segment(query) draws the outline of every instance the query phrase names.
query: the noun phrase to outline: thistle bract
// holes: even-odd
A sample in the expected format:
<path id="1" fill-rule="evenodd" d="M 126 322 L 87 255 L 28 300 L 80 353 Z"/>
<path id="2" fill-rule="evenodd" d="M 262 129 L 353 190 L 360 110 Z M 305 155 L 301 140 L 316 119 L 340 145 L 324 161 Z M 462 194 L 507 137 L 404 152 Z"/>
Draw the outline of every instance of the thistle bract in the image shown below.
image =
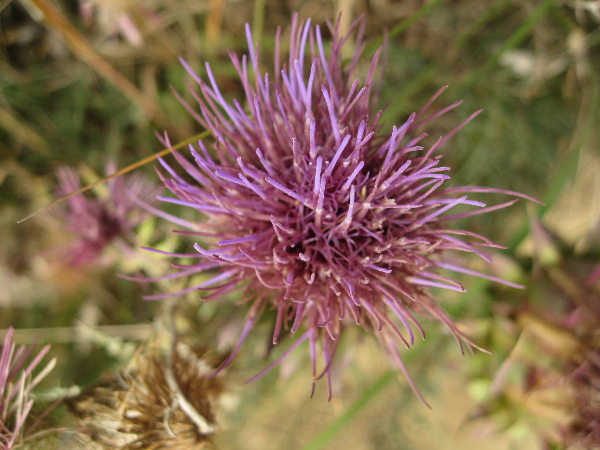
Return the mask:
<path id="1" fill-rule="evenodd" d="M 355 77 L 363 45 L 364 21 L 355 22 L 351 31 L 357 34 L 352 57 L 344 64 L 341 51 L 349 36 L 342 36 L 338 27 L 328 24 L 332 39 L 328 51 L 319 26 L 312 28 L 309 20 L 300 24 L 294 15 L 287 61 L 282 58 L 279 30 L 276 39 L 274 74 L 261 73 L 258 47 L 253 44 L 250 28 L 246 27 L 250 57 L 229 53 L 246 95 L 246 100 L 228 102 L 218 87 L 210 67 L 206 63 L 207 83 L 182 59 L 182 63 L 199 87 L 199 94 L 190 83 L 188 87 L 200 106 L 200 113 L 178 96 L 196 120 L 213 134 L 210 146 L 202 141 L 190 146 L 195 165 L 173 150 L 176 159 L 193 181 L 184 180 L 163 160 L 161 178 L 174 197 L 159 197 L 162 201 L 192 208 L 202 213 L 198 222 L 191 222 L 150 207 L 152 212 L 190 230 L 184 233 L 204 238 L 192 254 L 170 254 L 175 257 L 198 258 L 198 263 L 180 267 L 179 274 L 169 274 L 161 278 L 186 277 L 199 272 L 211 274 L 208 280 L 179 291 L 146 297 L 156 299 L 188 292 L 201 291 L 205 300 L 220 299 L 226 292 L 245 284 L 243 300 L 251 304 L 239 342 L 224 365 L 230 362 L 265 308 L 276 310 L 273 343 L 277 343 L 283 328 L 301 335 L 284 355 L 307 340 L 312 362 L 313 381 L 326 375 L 330 390 L 330 365 L 344 328 L 354 323 L 372 331 L 401 370 L 405 371 L 396 344 L 413 345 L 416 334 L 425 335 L 413 313 L 428 314 L 444 323 L 460 343 L 472 347 L 427 292 L 428 286 L 464 291 L 463 285 L 437 273 L 438 268 L 503 281 L 447 262 L 441 256 L 450 251 L 472 252 L 489 261 L 479 248 L 497 246 L 483 236 L 447 228 L 451 220 L 506 207 L 517 199 L 492 207 L 467 198 L 467 193 L 500 192 L 515 196 L 521 194 L 480 187 L 446 187 L 448 167 L 441 166 L 437 150 L 477 114 L 479 110 L 428 149 L 419 144 L 426 135 L 415 133 L 422 125 L 459 105 L 459 101 L 427 117 L 424 113 L 444 89 L 440 90 L 421 110 L 411 115 L 405 123 L 388 131 L 381 128 L 374 101 L 381 49 L 375 54 L 364 80 Z M 450 214 L 456 205 L 471 205 L 475 210 Z M 324 361 L 317 374 L 318 357 Z M 166 135 L 163 144 L 172 147 Z"/>

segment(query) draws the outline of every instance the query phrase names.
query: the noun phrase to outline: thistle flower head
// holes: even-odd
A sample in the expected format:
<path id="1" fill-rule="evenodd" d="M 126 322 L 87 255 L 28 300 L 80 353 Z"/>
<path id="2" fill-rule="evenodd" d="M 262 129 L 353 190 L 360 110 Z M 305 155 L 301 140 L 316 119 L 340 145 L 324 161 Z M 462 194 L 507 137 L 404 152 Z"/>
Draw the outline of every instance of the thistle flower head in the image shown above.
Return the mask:
<path id="1" fill-rule="evenodd" d="M 35 386 L 51 371 L 57 360 L 52 360 L 33 378 L 33 372 L 51 348 L 48 344 L 39 353 L 32 358 L 33 346 L 21 346 L 17 349 L 13 341 L 14 330 L 11 326 L 6 333 L 0 354 L 0 449 L 5 450 L 11 449 L 27 437 L 25 425 L 29 414 L 33 406 L 34 402 L 30 395 Z"/>
<path id="2" fill-rule="evenodd" d="M 108 196 L 104 198 L 97 197 L 93 198 L 86 197 L 81 193 L 68 198 L 65 202 L 66 206 L 57 212 L 67 225 L 68 230 L 77 237 L 76 241 L 66 252 L 71 266 L 78 266 L 92 262 L 97 259 L 106 246 L 118 237 L 124 237 L 140 224 L 148 214 L 132 200 L 132 195 L 148 201 L 156 195 L 156 187 L 139 175 L 135 174 L 131 176 L 122 176 L 108 180 Z M 59 183 L 57 190 L 57 196 L 66 195 L 80 188 L 79 176 L 76 171 L 68 167 L 62 167 L 56 172 Z M 108 162 L 106 170 L 108 174 L 113 173 L 116 169 L 114 162 Z"/>
<path id="3" fill-rule="evenodd" d="M 195 165 L 174 151 L 175 157 L 193 181 L 184 180 L 163 160 L 161 178 L 174 197 L 159 197 L 162 201 L 190 207 L 204 214 L 197 223 L 148 208 L 158 215 L 190 230 L 184 233 L 204 239 L 194 245 L 197 253 L 172 256 L 198 258 L 198 263 L 181 267 L 180 277 L 203 271 L 212 274 L 208 280 L 178 292 L 149 296 L 153 299 L 194 291 L 205 293 L 204 300 L 215 299 L 243 284 L 246 289 L 243 299 L 251 304 L 241 336 L 227 363 L 231 360 L 265 308 L 276 310 L 273 341 L 276 345 L 283 329 L 304 330 L 290 350 L 308 340 L 314 380 L 325 375 L 330 388 L 330 367 L 343 329 L 353 322 L 373 332 L 401 370 L 405 371 L 396 344 L 413 345 L 416 334 L 425 335 L 413 313 L 425 313 L 443 322 L 460 342 L 472 347 L 427 292 L 428 286 L 464 291 L 463 285 L 437 273 L 438 268 L 502 281 L 444 261 L 443 256 L 451 251 L 471 252 L 490 260 L 479 248 L 497 246 L 483 236 L 447 228 L 450 221 L 508 206 L 517 200 L 486 208 L 482 202 L 468 199 L 467 193 L 500 192 L 516 196 L 521 194 L 480 187 L 446 187 L 449 168 L 442 165 L 437 150 L 478 113 L 472 115 L 428 149 L 420 145 L 426 134 L 415 133 L 422 125 L 461 104 L 457 102 L 427 117 L 426 110 L 445 88 L 441 89 L 420 111 L 413 113 L 403 125 L 386 130 L 379 124 L 380 113 L 375 110 L 376 75 L 382 50 L 376 52 L 363 81 L 356 76 L 363 44 L 364 21 L 354 22 L 351 32 L 357 31 L 353 54 L 346 65 L 341 52 L 350 35 L 342 36 L 337 26 L 327 23 L 333 40 L 327 50 L 320 26 L 312 27 L 309 20 L 299 24 L 297 14 L 293 17 L 288 58 L 284 60 L 279 30 L 276 39 L 274 73 L 262 73 L 258 50 L 246 25 L 249 56 L 230 53 L 247 98 L 228 102 L 220 91 L 210 67 L 206 64 L 207 83 L 182 59 L 182 63 L 199 87 L 199 92 L 187 84 L 199 105 L 200 113 L 176 94 L 195 119 L 212 133 L 213 144 L 189 145 Z M 453 214 L 449 213 L 458 205 L 468 205 L 479 209 Z M 323 360 L 321 374 L 317 374 L 318 342 Z M 165 134 L 164 144 L 171 146 Z"/>

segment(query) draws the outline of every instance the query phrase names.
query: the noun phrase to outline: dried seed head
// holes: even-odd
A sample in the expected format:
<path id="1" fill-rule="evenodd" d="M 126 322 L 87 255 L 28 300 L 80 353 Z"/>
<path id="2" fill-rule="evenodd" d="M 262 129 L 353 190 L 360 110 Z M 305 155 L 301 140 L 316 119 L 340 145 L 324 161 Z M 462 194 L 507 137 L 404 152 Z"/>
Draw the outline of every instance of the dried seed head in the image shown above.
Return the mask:
<path id="1" fill-rule="evenodd" d="M 92 439 L 107 449 L 114 448 L 133 450 L 144 449 L 150 450 L 167 449 L 187 450 L 194 449 L 213 449 L 212 436 L 216 426 L 212 403 L 221 391 L 221 382 L 214 378 L 207 378 L 207 372 L 215 370 L 180 342 L 173 354 L 173 367 L 167 367 L 156 354 L 150 353 L 137 358 L 136 369 L 114 376 L 90 388 L 81 396 L 71 401 L 71 406 L 85 431 Z"/>

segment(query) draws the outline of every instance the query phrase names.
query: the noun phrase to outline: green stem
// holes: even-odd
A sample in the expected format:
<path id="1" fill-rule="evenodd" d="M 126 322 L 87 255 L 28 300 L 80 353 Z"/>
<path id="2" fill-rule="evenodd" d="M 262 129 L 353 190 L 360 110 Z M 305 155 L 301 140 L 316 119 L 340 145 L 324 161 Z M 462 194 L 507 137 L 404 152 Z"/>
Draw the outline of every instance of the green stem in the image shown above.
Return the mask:
<path id="1" fill-rule="evenodd" d="M 496 66 L 503 54 L 507 51 L 516 47 L 526 39 L 535 25 L 544 15 L 550 7 L 556 4 L 555 0 L 545 0 L 537 6 L 527 19 L 505 40 L 497 53 L 490 58 L 484 68 L 484 72 L 488 72 Z"/>
<path id="2" fill-rule="evenodd" d="M 454 40 L 454 46 L 457 52 L 462 50 L 462 49 L 472 37 L 482 30 L 486 25 L 496 18 L 508 7 L 511 2 L 510 0 L 497 0 L 496 3 L 492 4 L 484 13 L 479 16 L 461 32 L 457 36 Z"/>
<path id="3" fill-rule="evenodd" d="M 261 41 L 262 36 L 264 28 L 264 18 L 265 14 L 266 0 L 255 0 L 254 3 L 252 23 L 252 29 L 253 39 L 257 42 Z M 261 46 L 262 48 L 262 41 Z"/>
<path id="4" fill-rule="evenodd" d="M 383 375 L 380 379 L 366 391 L 362 395 L 351 408 L 347 409 L 332 425 L 327 428 L 300 450 L 317 450 L 323 448 L 327 442 L 331 440 L 337 433 L 347 426 L 350 421 L 374 398 L 396 377 L 396 373 L 393 369 Z"/>
<path id="5" fill-rule="evenodd" d="M 370 401 L 377 397 L 386 386 L 394 379 L 398 377 L 398 373 L 394 370 L 390 370 L 380 377 L 371 387 L 366 390 L 360 398 L 335 421 L 300 450 L 320 450 L 339 432 L 347 426 L 365 407 Z M 422 352 L 423 348 L 413 348 L 411 352 L 407 352 L 403 359 L 405 364 L 414 363 L 413 368 L 415 373 L 425 373 L 428 367 L 437 362 L 440 355 L 444 354 L 448 344 L 451 340 L 446 336 L 440 336 L 420 344 L 427 345 L 427 352 Z M 404 389 L 398 395 L 399 402 L 402 396 L 407 395 L 415 395 L 405 384 Z"/>
<path id="6" fill-rule="evenodd" d="M 414 13 L 408 18 L 390 30 L 388 34 L 388 38 L 394 37 L 402 33 L 410 26 L 433 9 L 443 1 L 441 0 L 434 0 L 433 2 L 427 3 L 422 6 Z M 367 54 L 374 53 L 383 43 L 383 38 L 380 38 L 365 47 L 364 53 Z"/>

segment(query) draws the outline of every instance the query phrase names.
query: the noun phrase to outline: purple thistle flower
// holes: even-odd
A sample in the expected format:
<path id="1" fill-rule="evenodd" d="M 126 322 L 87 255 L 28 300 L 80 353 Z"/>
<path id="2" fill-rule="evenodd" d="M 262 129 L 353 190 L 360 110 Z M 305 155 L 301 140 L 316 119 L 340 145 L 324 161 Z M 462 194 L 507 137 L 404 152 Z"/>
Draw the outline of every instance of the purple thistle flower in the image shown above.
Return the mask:
<path id="1" fill-rule="evenodd" d="M 148 213 L 132 200 L 132 196 L 149 201 L 157 194 L 157 187 L 138 174 L 130 176 L 121 176 L 108 180 L 107 184 L 109 193 L 107 198 L 90 198 L 80 194 L 68 198 L 65 202 L 66 206 L 57 213 L 66 222 L 68 230 L 79 239 L 65 251 L 70 266 L 81 266 L 92 262 L 96 260 L 108 244 L 118 237 L 125 237 L 147 217 Z M 59 184 L 57 191 L 57 196 L 63 196 L 80 188 L 79 176 L 76 171 L 68 167 L 62 167 L 56 171 Z M 107 174 L 113 173 L 117 170 L 114 162 L 108 161 L 106 168 Z"/>
<path id="2" fill-rule="evenodd" d="M 17 349 L 12 340 L 14 331 L 11 327 L 7 330 L 0 355 L 0 449 L 5 450 L 11 449 L 24 438 L 24 425 L 34 402 L 30 397 L 31 390 L 52 370 L 56 362 L 54 358 L 36 377 L 32 379 L 32 373 L 51 348 L 47 345 L 28 363 L 33 350 L 33 345 L 28 347 L 22 346 Z"/>
<path id="3" fill-rule="evenodd" d="M 496 192 L 532 199 L 519 193 L 483 187 L 445 187 L 449 168 L 441 166 L 437 150 L 481 111 L 476 112 L 427 150 L 418 144 L 427 134 L 414 134 L 419 127 L 460 105 L 459 101 L 426 118 L 425 111 L 445 88 L 440 89 L 420 111 L 411 115 L 404 124 L 386 131 L 378 124 L 381 112 L 374 112 L 375 75 L 382 49 L 375 54 L 364 83 L 354 76 L 363 47 L 364 21 L 356 21 L 351 29 L 358 29 L 354 54 L 346 66 L 342 61 L 342 47 L 349 37 L 340 35 L 339 28 L 328 24 L 333 39 L 326 53 L 320 27 L 311 28 L 310 21 L 300 23 L 293 16 L 288 63 L 281 58 L 280 29 L 276 38 L 274 75 L 262 74 L 249 26 L 245 25 L 250 57 L 229 53 L 246 93 L 246 104 L 225 101 L 209 65 L 205 64 L 209 83 L 204 82 L 184 60 L 180 61 L 200 87 L 199 95 L 188 82 L 188 87 L 200 106 L 200 113 L 174 93 L 199 123 L 212 132 L 215 141 L 210 151 L 202 140 L 190 148 L 195 165 L 173 150 L 174 157 L 194 182 L 182 179 L 164 160 L 159 160 L 168 175 L 158 174 L 174 197 L 158 197 L 162 201 L 197 209 L 208 219 L 194 223 L 147 206 L 149 211 L 189 230 L 182 233 L 209 239 L 195 245 L 196 254 L 165 254 L 201 260 L 193 265 L 174 265 L 182 271 L 146 281 L 184 277 L 200 272 L 212 274 L 208 280 L 179 291 L 145 297 L 152 300 L 195 291 L 207 292 L 204 300 L 218 299 L 240 286 L 245 286 L 244 301 L 251 304 L 240 339 L 223 368 L 231 361 L 266 307 L 276 310 L 273 344 L 278 342 L 282 329 L 306 329 L 286 353 L 256 377 L 263 374 L 304 341 L 309 341 L 313 381 L 326 375 L 331 398 L 331 363 L 344 328 L 353 322 L 371 330 L 417 392 L 405 369 L 396 345 L 400 341 L 408 348 L 414 344 L 415 334 L 425 335 L 413 313 L 430 315 L 445 324 L 462 347 L 464 341 L 470 350 L 476 346 L 465 337 L 425 290 L 434 286 L 464 292 L 463 285 L 436 272 L 438 268 L 474 275 L 516 287 L 521 286 L 458 266 L 439 258 L 450 250 L 474 253 L 491 262 L 479 247 L 498 247 L 487 238 L 467 231 L 451 230 L 446 224 L 452 220 L 496 210 L 513 204 L 517 199 L 492 207 L 467 198 L 468 193 Z M 478 210 L 448 214 L 457 205 L 472 205 Z M 324 367 L 317 374 L 319 340 Z M 163 144 L 172 148 L 166 133 Z"/>

